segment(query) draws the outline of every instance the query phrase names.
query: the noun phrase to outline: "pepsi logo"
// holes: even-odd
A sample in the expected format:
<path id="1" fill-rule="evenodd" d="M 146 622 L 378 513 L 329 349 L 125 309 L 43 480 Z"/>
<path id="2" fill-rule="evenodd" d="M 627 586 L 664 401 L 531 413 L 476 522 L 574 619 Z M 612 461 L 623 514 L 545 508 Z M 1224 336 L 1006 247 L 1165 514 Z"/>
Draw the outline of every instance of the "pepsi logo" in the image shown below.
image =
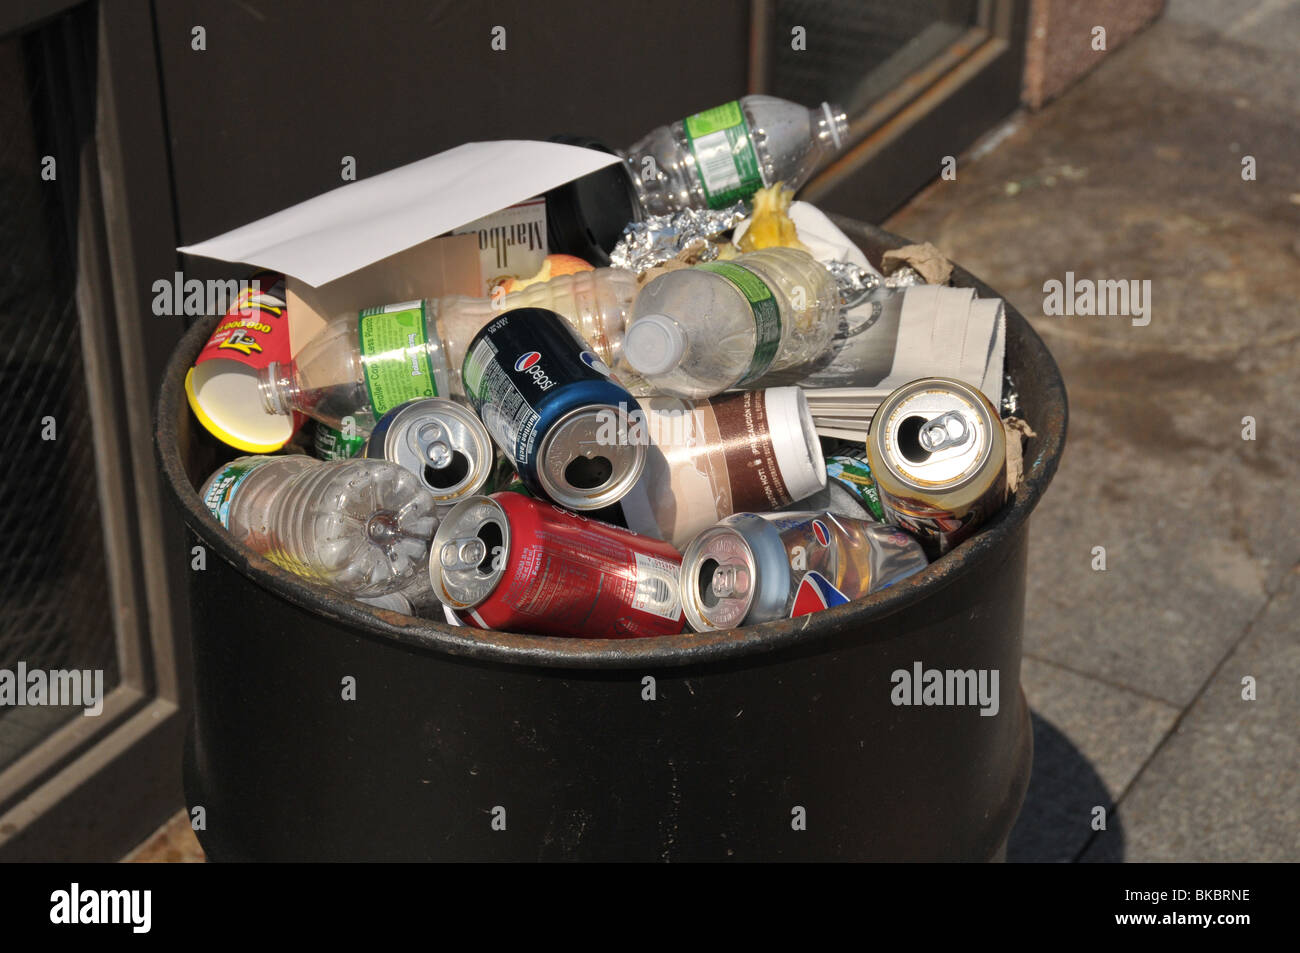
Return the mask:
<path id="1" fill-rule="evenodd" d="M 828 527 L 821 520 L 814 520 L 812 523 L 812 529 L 817 540 L 823 547 L 829 545 L 831 537 Z"/>
<path id="2" fill-rule="evenodd" d="M 797 589 L 791 612 L 792 618 L 804 615 L 849 602 L 848 597 L 818 572 L 809 572 L 802 579 Z"/>
<path id="3" fill-rule="evenodd" d="M 540 353 L 536 351 L 532 351 L 524 354 L 518 357 L 514 365 L 514 369 L 518 372 L 522 372 L 533 366 L 539 361 L 541 357 Z"/>
<path id="4" fill-rule="evenodd" d="M 585 350 L 580 353 L 581 360 L 588 366 L 602 375 L 609 376 L 611 372 L 608 366 L 595 354 L 589 350 Z"/>

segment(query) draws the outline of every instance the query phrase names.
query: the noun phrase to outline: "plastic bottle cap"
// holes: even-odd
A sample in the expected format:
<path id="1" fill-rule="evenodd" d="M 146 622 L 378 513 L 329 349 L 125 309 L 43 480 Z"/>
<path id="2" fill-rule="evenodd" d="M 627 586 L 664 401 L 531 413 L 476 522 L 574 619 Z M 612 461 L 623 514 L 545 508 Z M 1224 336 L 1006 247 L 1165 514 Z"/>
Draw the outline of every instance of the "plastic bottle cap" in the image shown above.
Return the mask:
<path id="1" fill-rule="evenodd" d="M 842 149 L 842 143 L 840 125 L 838 117 L 843 111 L 837 106 L 833 106 L 828 102 L 822 102 L 822 108 L 836 151 Z"/>
<path id="2" fill-rule="evenodd" d="M 669 370 L 679 363 L 685 351 L 686 340 L 680 326 L 668 316 L 660 314 L 649 314 L 635 320 L 628 328 L 624 343 L 624 355 L 635 371 L 647 375 L 659 374 Z"/>

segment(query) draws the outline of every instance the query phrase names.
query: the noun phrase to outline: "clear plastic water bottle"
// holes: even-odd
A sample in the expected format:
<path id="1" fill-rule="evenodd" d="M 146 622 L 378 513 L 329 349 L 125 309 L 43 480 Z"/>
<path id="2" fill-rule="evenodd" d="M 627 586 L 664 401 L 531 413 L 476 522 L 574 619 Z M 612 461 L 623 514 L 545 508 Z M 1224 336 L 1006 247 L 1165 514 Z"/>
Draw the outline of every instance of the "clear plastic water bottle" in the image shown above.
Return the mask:
<path id="1" fill-rule="evenodd" d="M 429 545 L 439 522 L 435 500 L 415 476 L 393 462 L 365 459 L 327 462 L 300 455 L 239 457 L 215 471 L 200 491 L 209 510 L 237 540 L 283 568 L 355 597 L 378 597 L 410 587 L 427 571 Z"/>
<path id="2" fill-rule="evenodd" d="M 624 153 L 641 206 L 647 214 L 664 214 L 688 208 L 722 208 L 751 195 L 760 188 L 781 181 L 797 191 L 824 160 L 838 151 L 848 139 L 847 115 L 838 107 L 825 103 L 813 110 L 772 96 L 750 95 L 654 130 Z"/>
<path id="3" fill-rule="evenodd" d="M 368 436 L 378 418 L 394 407 L 413 399 L 464 394 L 460 371 L 468 344 L 480 329 L 507 310 L 540 307 L 560 314 L 611 367 L 621 358 L 624 331 L 637 290 L 635 275 L 623 269 L 605 268 L 555 277 L 500 297 L 451 296 L 413 301 L 337 316 L 299 351 L 290 364 L 272 363 L 260 372 L 259 383 L 265 411 L 276 415 L 300 411 L 336 429 Z"/>
<path id="4" fill-rule="evenodd" d="M 833 276 L 803 250 L 778 247 L 745 254 L 733 260 L 712 262 L 663 274 L 646 284 L 638 296 L 624 342 L 624 359 L 659 393 L 693 399 L 712 396 L 735 386 L 761 387 L 764 376 L 811 361 L 824 353 L 837 326 L 841 301 Z"/>
<path id="5" fill-rule="evenodd" d="M 468 345 L 478 331 L 506 311 L 522 308 L 540 308 L 560 314 L 610 368 L 621 360 L 625 330 L 637 292 L 636 274 L 621 268 L 601 268 L 559 276 L 529 286 L 498 299 L 457 296 L 440 299 L 437 303 L 437 318 L 457 394 L 463 393 L 460 372 Z"/>

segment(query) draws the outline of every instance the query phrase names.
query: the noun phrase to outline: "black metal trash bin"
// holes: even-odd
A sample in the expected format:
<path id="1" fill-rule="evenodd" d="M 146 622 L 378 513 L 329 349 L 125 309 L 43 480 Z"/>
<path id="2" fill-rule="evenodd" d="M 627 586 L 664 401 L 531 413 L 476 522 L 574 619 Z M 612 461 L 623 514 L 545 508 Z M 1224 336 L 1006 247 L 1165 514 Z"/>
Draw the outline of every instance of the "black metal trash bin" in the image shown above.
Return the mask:
<path id="1" fill-rule="evenodd" d="M 205 809 L 204 849 L 214 860 L 505 859 L 663 860 L 992 859 L 999 855 L 1022 803 L 1031 764 L 1030 717 L 1019 684 L 1029 515 L 1054 475 L 1066 433 L 1066 395 L 1055 362 L 1023 317 L 1008 306 L 1006 362 L 1036 436 L 1025 444 L 1025 480 L 1014 500 L 981 532 L 923 573 L 864 600 L 808 616 L 722 633 L 627 641 L 557 639 L 459 629 L 367 607 L 287 573 L 233 542 L 206 511 L 196 491 L 226 450 L 193 423 L 183 395 L 183 378 L 216 320 L 194 326 L 177 348 L 162 385 L 156 419 L 157 448 L 166 484 L 210 557 L 191 582 L 195 717 L 186 754 L 187 801 Z M 1001 689 L 997 716 L 983 716 L 977 707 L 903 707 L 891 702 L 891 672 L 924 668 L 997 670 Z M 873 227 L 839 222 L 873 260 L 901 240 Z M 953 282 L 996 294 L 959 268 Z M 355 699 L 345 699 L 344 682 L 355 679 Z"/>

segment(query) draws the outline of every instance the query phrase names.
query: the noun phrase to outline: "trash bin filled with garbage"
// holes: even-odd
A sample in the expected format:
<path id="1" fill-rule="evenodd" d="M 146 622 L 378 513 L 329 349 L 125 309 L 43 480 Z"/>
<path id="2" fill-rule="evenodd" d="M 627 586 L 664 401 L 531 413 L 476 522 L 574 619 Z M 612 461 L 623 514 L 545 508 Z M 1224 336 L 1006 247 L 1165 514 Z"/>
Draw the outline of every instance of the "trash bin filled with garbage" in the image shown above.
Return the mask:
<path id="1" fill-rule="evenodd" d="M 623 153 L 589 138 L 473 143 L 327 194 L 184 251 L 263 268 L 227 311 L 195 326 L 177 349 L 160 395 L 156 440 L 165 477 L 199 543 L 221 555 L 192 577 L 196 719 L 187 752 L 187 798 L 207 810 L 203 846 L 214 859 L 358 858 L 823 859 L 993 859 L 1003 847 L 1029 778 L 1030 728 L 1019 679 L 1028 514 L 1049 483 L 1064 443 L 1066 395 L 1051 357 L 1021 316 L 933 249 L 828 216 L 793 193 L 845 139 L 843 112 L 753 95 L 658 129 Z"/>

